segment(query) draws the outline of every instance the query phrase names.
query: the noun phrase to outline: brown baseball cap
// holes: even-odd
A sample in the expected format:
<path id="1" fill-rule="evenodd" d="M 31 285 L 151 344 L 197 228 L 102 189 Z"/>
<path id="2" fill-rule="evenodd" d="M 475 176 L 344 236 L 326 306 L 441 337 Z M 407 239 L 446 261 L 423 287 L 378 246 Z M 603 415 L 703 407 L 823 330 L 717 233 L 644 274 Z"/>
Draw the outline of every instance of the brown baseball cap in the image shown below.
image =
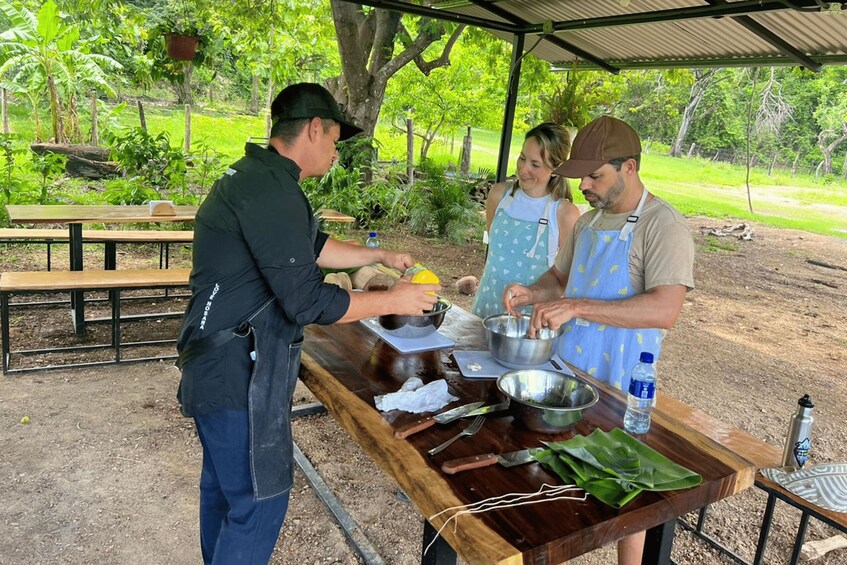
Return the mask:
<path id="1" fill-rule="evenodd" d="M 297 83 L 287 87 L 278 94 L 271 104 L 271 115 L 273 120 L 285 120 L 316 117 L 331 119 L 339 123 L 341 127 L 340 140 L 344 140 L 364 131 L 345 118 L 337 102 L 330 92 L 322 86 L 314 83 Z"/>
<path id="2" fill-rule="evenodd" d="M 629 157 L 633 157 L 641 153 L 641 146 L 639 137 L 633 128 L 623 121 L 607 116 L 603 116 L 594 120 L 582 128 L 577 134 L 572 145 L 569 158 L 554 170 L 554 174 L 570 178 L 584 178 L 614 159 Z"/>

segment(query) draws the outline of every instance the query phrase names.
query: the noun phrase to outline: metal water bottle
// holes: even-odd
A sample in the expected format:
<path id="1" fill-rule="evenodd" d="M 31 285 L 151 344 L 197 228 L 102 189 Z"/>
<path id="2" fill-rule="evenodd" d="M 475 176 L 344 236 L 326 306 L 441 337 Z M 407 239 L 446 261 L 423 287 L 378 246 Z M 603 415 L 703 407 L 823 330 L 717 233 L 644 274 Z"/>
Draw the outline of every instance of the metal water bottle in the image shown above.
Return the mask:
<path id="1" fill-rule="evenodd" d="M 791 419 L 783 454 L 782 465 L 786 467 L 792 467 L 796 470 L 802 468 L 807 461 L 811 445 L 811 432 L 814 420 L 812 414 L 814 404 L 807 393 L 798 402 L 798 409 Z"/>

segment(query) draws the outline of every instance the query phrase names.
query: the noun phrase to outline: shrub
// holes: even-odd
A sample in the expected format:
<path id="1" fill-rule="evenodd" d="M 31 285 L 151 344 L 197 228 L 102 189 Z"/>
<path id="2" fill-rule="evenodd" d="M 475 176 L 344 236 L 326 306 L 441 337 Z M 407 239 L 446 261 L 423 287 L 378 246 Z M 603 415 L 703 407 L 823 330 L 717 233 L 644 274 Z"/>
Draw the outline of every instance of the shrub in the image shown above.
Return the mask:
<path id="1" fill-rule="evenodd" d="M 482 228 L 482 218 L 479 212 L 482 208 L 470 197 L 470 192 L 476 182 L 456 175 L 451 179 L 446 176 L 444 168 L 425 160 L 420 166 L 422 178 L 415 183 L 410 200 L 410 226 L 414 232 L 424 235 L 431 234 L 458 244 L 465 243 L 474 238 Z"/>

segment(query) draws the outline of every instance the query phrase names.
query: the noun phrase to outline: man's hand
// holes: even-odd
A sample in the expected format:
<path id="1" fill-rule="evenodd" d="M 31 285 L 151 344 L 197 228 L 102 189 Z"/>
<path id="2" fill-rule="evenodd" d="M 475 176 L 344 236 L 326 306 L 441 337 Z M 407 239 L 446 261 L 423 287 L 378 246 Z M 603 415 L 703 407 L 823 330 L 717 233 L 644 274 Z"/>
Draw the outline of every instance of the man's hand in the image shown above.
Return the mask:
<path id="1" fill-rule="evenodd" d="M 436 284 L 417 284 L 411 283 L 407 278 L 402 278 L 395 283 L 388 291 L 391 313 L 405 315 L 422 315 L 424 311 L 432 310 L 437 300 L 436 294 L 427 294 L 440 291 L 442 287 Z"/>
<path id="2" fill-rule="evenodd" d="M 540 303 L 535 305 L 532 313 L 528 334 L 530 338 L 534 338 L 537 331 L 542 328 L 558 328 L 572 319 L 577 316 L 574 306 L 574 300 L 563 298 L 550 302 Z"/>
<path id="3" fill-rule="evenodd" d="M 380 257 L 379 261 L 384 265 L 398 270 L 403 274 L 407 268 L 414 266 L 414 261 L 411 255 L 407 253 L 401 253 L 385 249 L 380 249 Z"/>
<path id="4" fill-rule="evenodd" d="M 511 315 L 518 317 L 522 317 L 522 313 L 517 308 L 533 304 L 533 293 L 531 289 L 519 284 L 513 283 L 504 290 L 503 301 L 505 311 Z"/>

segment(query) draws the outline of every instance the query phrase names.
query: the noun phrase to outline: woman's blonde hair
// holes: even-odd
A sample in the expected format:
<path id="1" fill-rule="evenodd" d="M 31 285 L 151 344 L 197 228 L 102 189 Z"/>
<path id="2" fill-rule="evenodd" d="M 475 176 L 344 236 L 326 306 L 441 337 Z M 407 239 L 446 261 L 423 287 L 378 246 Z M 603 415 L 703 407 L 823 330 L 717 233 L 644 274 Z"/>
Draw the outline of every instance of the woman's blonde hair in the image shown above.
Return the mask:
<path id="1" fill-rule="evenodd" d="M 536 140 L 540 147 L 542 159 L 547 167 L 553 170 L 563 163 L 568 157 L 570 149 L 570 135 L 565 128 L 555 123 L 545 122 L 534 127 L 526 133 L 525 140 L 532 138 Z M 566 178 L 553 174 L 549 180 L 547 189 L 555 200 L 565 199 L 573 203 L 573 197 Z"/>

